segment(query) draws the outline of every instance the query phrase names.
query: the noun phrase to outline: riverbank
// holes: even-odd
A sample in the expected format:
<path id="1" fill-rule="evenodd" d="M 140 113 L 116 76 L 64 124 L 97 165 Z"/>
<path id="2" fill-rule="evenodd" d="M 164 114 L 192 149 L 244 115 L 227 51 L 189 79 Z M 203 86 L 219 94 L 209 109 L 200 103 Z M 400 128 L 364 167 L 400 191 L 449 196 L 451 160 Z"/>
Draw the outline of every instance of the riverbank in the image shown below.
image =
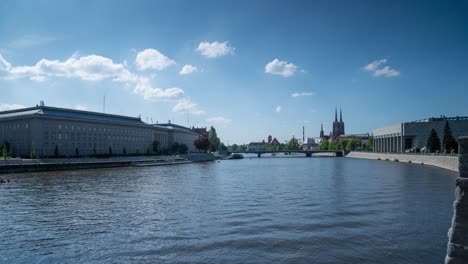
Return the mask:
<path id="1" fill-rule="evenodd" d="M 409 154 L 396 154 L 384 153 L 362 152 L 351 152 L 345 157 L 350 158 L 358 158 L 365 159 L 384 160 L 404 162 L 409 162 L 419 164 L 430 165 L 453 171 L 459 172 L 459 163 L 458 156 L 445 156 Z"/>
<path id="2" fill-rule="evenodd" d="M 92 169 L 101 168 L 127 167 L 134 166 L 158 166 L 184 164 L 198 162 L 213 161 L 214 159 L 213 155 L 209 154 L 189 154 L 191 155 L 169 156 L 120 157 L 107 158 L 103 159 L 99 158 L 75 158 L 53 159 L 16 159 L 0 160 L 0 174 L 30 172 L 66 170 Z"/>

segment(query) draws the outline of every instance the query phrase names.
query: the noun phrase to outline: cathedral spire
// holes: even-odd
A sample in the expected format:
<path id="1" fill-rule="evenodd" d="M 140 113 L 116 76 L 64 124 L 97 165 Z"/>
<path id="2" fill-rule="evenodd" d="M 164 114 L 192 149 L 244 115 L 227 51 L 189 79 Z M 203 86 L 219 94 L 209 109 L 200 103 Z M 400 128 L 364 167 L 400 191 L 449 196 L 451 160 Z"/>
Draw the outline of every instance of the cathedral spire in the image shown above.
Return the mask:
<path id="1" fill-rule="evenodd" d="M 338 121 L 337 116 L 337 107 L 335 107 L 335 122 L 337 122 Z"/>
<path id="2" fill-rule="evenodd" d="M 344 122 L 342 120 L 342 110 L 340 106 L 340 122 Z"/>

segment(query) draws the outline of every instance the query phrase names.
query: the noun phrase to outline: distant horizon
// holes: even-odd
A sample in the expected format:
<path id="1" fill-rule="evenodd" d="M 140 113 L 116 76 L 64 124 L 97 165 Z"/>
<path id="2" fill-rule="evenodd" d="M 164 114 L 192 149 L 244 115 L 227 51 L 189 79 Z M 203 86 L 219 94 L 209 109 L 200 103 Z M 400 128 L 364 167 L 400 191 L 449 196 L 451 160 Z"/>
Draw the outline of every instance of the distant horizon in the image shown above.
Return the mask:
<path id="1" fill-rule="evenodd" d="M 102 113 L 104 96 L 106 113 L 128 116 L 141 115 L 141 119 L 164 120 L 187 127 L 215 127 L 224 144 L 246 144 L 264 139 L 270 134 L 283 142 L 294 136 L 302 139 L 302 126 L 307 137 L 318 137 L 322 121 L 326 135 L 330 133 L 336 107 L 343 110 L 346 134 L 372 133 L 372 129 L 399 123 L 441 116 L 467 116 L 468 86 L 468 33 L 465 28 L 468 23 L 468 2 L 454 1 L 448 4 L 435 1 L 352 2 L 348 1 L 248 1 L 224 2 L 206 0 L 197 2 L 185 1 L 158 2 L 154 1 L 124 2 L 101 1 L 94 3 L 50 1 L 46 2 L 14 1 L 0 2 L 0 8 L 7 11 L 0 18 L 0 111 L 36 105 L 42 100 L 49 106 L 91 111 Z"/>

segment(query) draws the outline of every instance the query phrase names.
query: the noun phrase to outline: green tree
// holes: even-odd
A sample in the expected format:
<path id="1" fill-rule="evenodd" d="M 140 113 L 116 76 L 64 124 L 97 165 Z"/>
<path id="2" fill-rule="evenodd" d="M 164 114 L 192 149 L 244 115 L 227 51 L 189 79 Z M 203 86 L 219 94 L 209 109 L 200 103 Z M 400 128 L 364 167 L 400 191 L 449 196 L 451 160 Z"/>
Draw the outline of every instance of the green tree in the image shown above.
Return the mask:
<path id="1" fill-rule="evenodd" d="M 352 139 L 347 142 L 345 150 L 346 149 L 348 151 L 353 151 L 357 149 L 360 145 L 361 141 L 356 139 Z"/>
<path id="2" fill-rule="evenodd" d="M 328 150 L 336 150 L 337 148 L 337 141 L 329 141 L 328 146 Z"/>
<path id="3" fill-rule="evenodd" d="M 183 144 L 179 144 L 178 153 L 181 154 L 186 154 L 188 151 L 188 147 L 187 145 L 182 143 Z"/>
<path id="4" fill-rule="evenodd" d="M 163 149 L 162 147 L 161 153 L 165 155 L 167 155 L 169 153 L 169 149 L 165 147 Z"/>
<path id="5" fill-rule="evenodd" d="M 215 128 L 211 126 L 210 131 L 209 129 L 208 139 L 210 143 L 210 150 L 215 151 L 219 149 L 220 141 L 220 140 L 217 135 L 216 129 Z"/>
<path id="6" fill-rule="evenodd" d="M 454 137 L 452 135 L 450 127 L 448 121 L 446 120 L 444 127 L 442 146 L 443 150 L 447 153 L 447 152 L 451 152 L 453 149 L 456 154 L 458 151 L 458 144 Z"/>
<path id="7" fill-rule="evenodd" d="M 127 154 L 126 148 L 127 147 L 123 146 L 123 155 L 126 156 Z"/>
<path id="8" fill-rule="evenodd" d="M 2 156 L 4 160 L 6 160 L 8 156 L 8 152 L 7 147 L 4 143 L 2 146 Z"/>
<path id="9" fill-rule="evenodd" d="M 77 148 L 75 148 L 75 157 L 77 157 L 78 159 L 79 155 L 79 149 Z"/>
<path id="10" fill-rule="evenodd" d="M 34 144 L 31 144 L 30 158 L 33 159 L 37 158 L 36 157 L 35 148 Z"/>
<path id="11" fill-rule="evenodd" d="M 298 150 L 300 147 L 297 139 L 293 137 L 288 143 L 286 146 L 286 150 Z"/>
<path id="12" fill-rule="evenodd" d="M 368 141 L 367 141 L 368 143 L 366 145 L 366 150 L 368 151 L 372 151 L 373 149 L 373 143 L 374 139 L 373 135 L 372 135 L 368 137 Z"/>
<path id="13" fill-rule="evenodd" d="M 221 143 L 219 147 L 219 150 L 226 151 L 227 151 L 227 148 L 224 143 Z"/>
<path id="14" fill-rule="evenodd" d="M 5 140 L 3 141 L 3 145 L 5 145 L 7 149 L 7 153 L 9 153 L 11 149 L 11 145 L 9 141 Z"/>
<path id="15" fill-rule="evenodd" d="M 173 153 L 175 153 L 180 154 L 178 153 L 179 151 L 179 144 L 178 142 L 174 142 L 171 147 L 171 152 Z"/>
<path id="16" fill-rule="evenodd" d="M 54 154 L 55 158 L 58 158 L 59 156 L 59 154 L 58 145 L 55 145 Z"/>
<path id="17" fill-rule="evenodd" d="M 112 148 L 110 145 L 108 151 L 110 157 L 112 157 L 113 153 L 112 152 Z"/>
<path id="18" fill-rule="evenodd" d="M 328 150 L 329 146 L 329 141 L 327 140 L 323 140 L 321 141 L 319 146 L 320 150 Z"/>
<path id="19" fill-rule="evenodd" d="M 440 140 L 435 129 L 433 128 L 432 128 L 427 139 L 427 142 L 426 146 L 429 151 L 429 152 L 433 153 L 439 150 L 439 152 L 441 147 Z"/>
<path id="20" fill-rule="evenodd" d="M 97 154 L 96 145 L 95 143 L 93 146 L 93 152 L 95 156 Z"/>
<path id="21" fill-rule="evenodd" d="M 237 144 L 233 144 L 231 147 L 231 150 L 234 151 L 238 151 L 239 147 Z"/>
<path id="22" fill-rule="evenodd" d="M 152 142 L 152 149 L 154 153 L 158 154 L 160 151 L 160 142 L 155 140 L 155 141 Z"/>
<path id="23" fill-rule="evenodd" d="M 149 144 L 146 149 L 145 155 L 148 156 L 151 154 L 151 148 Z"/>

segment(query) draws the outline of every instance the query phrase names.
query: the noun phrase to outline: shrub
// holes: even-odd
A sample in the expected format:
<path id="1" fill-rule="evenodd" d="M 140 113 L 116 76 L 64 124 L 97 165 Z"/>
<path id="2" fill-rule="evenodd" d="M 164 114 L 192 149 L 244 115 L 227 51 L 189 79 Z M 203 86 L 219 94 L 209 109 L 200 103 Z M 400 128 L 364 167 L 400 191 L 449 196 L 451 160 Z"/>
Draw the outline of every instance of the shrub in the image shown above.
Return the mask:
<path id="1" fill-rule="evenodd" d="M 399 160 L 398 159 L 394 159 L 394 162 L 399 162 Z"/>

